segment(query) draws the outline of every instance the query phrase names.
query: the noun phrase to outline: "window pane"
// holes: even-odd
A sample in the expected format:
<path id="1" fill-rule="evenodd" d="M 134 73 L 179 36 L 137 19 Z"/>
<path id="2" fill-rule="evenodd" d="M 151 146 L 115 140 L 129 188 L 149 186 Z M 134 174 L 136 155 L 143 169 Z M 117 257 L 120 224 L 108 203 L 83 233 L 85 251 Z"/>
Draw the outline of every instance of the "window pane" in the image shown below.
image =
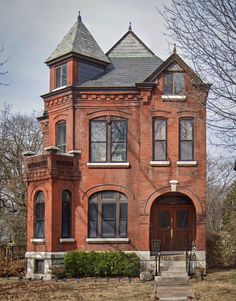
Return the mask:
<path id="1" fill-rule="evenodd" d="M 89 221 L 89 236 L 90 238 L 94 238 L 97 237 L 97 221 L 91 221 L 93 220 Z"/>
<path id="2" fill-rule="evenodd" d="M 125 195 L 121 193 L 118 195 L 120 196 L 120 200 L 125 201 L 127 201 L 127 199 Z"/>
<path id="3" fill-rule="evenodd" d="M 35 273 L 40 274 L 44 274 L 44 260 L 35 260 Z"/>
<path id="4" fill-rule="evenodd" d="M 158 211 L 158 227 L 161 228 L 169 228 L 170 226 L 170 211 L 168 210 L 164 210 L 162 211 Z"/>
<path id="5" fill-rule="evenodd" d="M 183 70 L 178 64 L 174 63 L 173 63 L 170 65 L 169 66 L 167 70 L 170 71 L 183 71 Z"/>
<path id="6" fill-rule="evenodd" d="M 166 120 L 164 119 L 155 119 L 154 122 L 154 139 L 157 140 L 166 140 Z"/>
<path id="7" fill-rule="evenodd" d="M 64 86 L 67 85 L 67 65 L 65 64 L 63 65 L 62 66 L 62 84 L 60 85 Z"/>
<path id="8" fill-rule="evenodd" d="M 62 203 L 62 237 L 64 238 L 68 238 L 70 237 L 71 223 L 71 205 L 70 200 L 64 200 Z"/>
<path id="9" fill-rule="evenodd" d="M 113 191 L 106 191 L 102 192 L 102 199 L 115 199 L 115 192 Z"/>
<path id="10" fill-rule="evenodd" d="M 127 219 L 127 203 L 123 203 L 121 204 L 120 205 L 120 219 Z"/>
<path id="11" fill-rule="evenodd" d="M 120 220 L 120 237 L 122 238 L 127 237 L 127 220 Z"/>
<path id="12" fill-rule="evenodd" d="M 183 94 L 184 92 L 184 74 L 180 72 L 176 72 L 174 75 L 175 77 L 175 81 L 174 94 L 178 95 L 179 94 Z"/>
<path id="13" fill-rule="evenodd" d="M 193 148 L 192 141 L 181 141 L 180 150 L 180 160 L 193 160 Z"/>
<path id="14" fill-rule="evenodd" d="M 106 143 L 100 143 L 92 142 L 91 145 L 91 161 L 94 162 L 106 162 Z"/>
<path id="15" fill-rule="evenodd" d="M 57 136 L 56 139 L 57 143 L 57 147 L 59 147 L 61 152 L 66 152 L 66 123 L 64 122 L 62 123 L 58 123 L 56 126 L 56 132 Z"/>
<path id="16" fill-rule="evenodd" d="M 56 68 L 56 80 L 55 87 L 57 88 L 61 86 L 61 67 L 57 67 L 59 68 Z"/>
<path id="17" fill-rule="evenodd" d="M 166 141 L 155 141 L 154 144 L 154 160 L 164 160 L 165 162 L 166 158 Z"/>
<path id="18" fill-rule="evenodd" d="M 98 205 L 93 203 L 89 203 L 89 237 L 97 237 L 97 231 L 98 215 Z"/>
<path id="19" fill-rule="evenodd" d="M 103 220 L 102 223 L 102 236 L 105 237 L 115 237 L 115 220 Z"/>
<path id="20" fill-rule="evenodd" d="M 97 220 L 98 216 L 98 208 L 97 204 L 91 203 L 89 205 L 89 219 L 92 220 Z"/>
<path id="21" fill-rule="evenodd" d="M 127 129 L 127 125 L 126 121 L 112 121 L 112 139 L 113 143 L 115 141 L 119 142 L 120 141 L 126 141 Z"/>
<path id="22" fill-rule="evenodd" d="M 112 143 L 112 146 L 111 161 L 116 162 L 116 161 L 121 162 L 126 162 L 127 160 L 127 144 L 125 143 Z"/>
<path id="23" fill-rule="evenodd" d="M 45 212 L 44 207 L 45 209 L 44 203 L 36 203 L 35 210 L 36 211 L 35 214 L 36 220 L 44 220 L 44 216 Z"/>
<path id="24" fill-rule="evenodd" d="M 94 142 L 106 142 L 106 122 L 104 121 L 100 122 L 96 121 L 92 121 L 91 124 L 91 141 Z"/>
<path id="25" fill-rule="evenodd" d="M 189 220 L 189 212 L 187 211 L 177 211 L 176 214 L 176 226 L 179 228 L 188 228 Z"/>
<path id="26" fill-rule="evenodd" d="M 116 204 L 110 203 L 112 204 L 102 204 L 102 218 L 105 219 L 114 219 L 115 217 L 116 208 Z"/>
<path id="27" fill-rule="evenodd" d="M 169 95 L 173 94 L 173 73 L 164 73 L 164 94 Z"/>
<path id="28" fill-rule="evenodd" d="M 181 120 L 180 123 L 180 134 L 181 140 L 192 140 L 193 138 L 193 120 Z"/>
<path id="29" fill-rule="evenodd" d="M 36 220 L 35 225 L 35 238 L 44 238 L 44 220 Z"/>

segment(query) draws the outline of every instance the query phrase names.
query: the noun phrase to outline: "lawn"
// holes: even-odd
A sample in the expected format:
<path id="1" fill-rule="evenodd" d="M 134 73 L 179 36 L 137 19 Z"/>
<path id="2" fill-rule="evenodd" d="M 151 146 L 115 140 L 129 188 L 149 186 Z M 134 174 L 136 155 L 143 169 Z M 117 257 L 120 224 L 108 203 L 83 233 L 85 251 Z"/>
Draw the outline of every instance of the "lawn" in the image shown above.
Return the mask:
<path id="1" fill-rule="evenodd" d="M 76 301 L 101 301 L 105 300 L 124 301 L 135 301 L 140 300 L 144 301 L 148 300 L 150 301 L 154 291 L 154 282 L 142 283 L 137 279 L 133 280 L 130 284 L 126 278 L 119 282 L 118 279 L 110 279 L 108 282 L 104 279 L 98 279 L 96 283 L 95 283 L 94 279 L 80 279 L 79 283 L 75 280 L 68 280 L 67 282 L 59 281 L 44 281 L 46 282 L 34 281 L 31 282 L 26 280 L 21 281 L 9 279 L 10 280 L 0 279 L 0 300 L 29 301 L 41 301 L 56 300 L 61 301 L 65 300 Z"/>
<path id="2" fill-rule="evenodd" d="M 236 300 L 236 268 L 231 270 L 209 270 L 206 277 L 203 281 L 197 282 L 194 280 L 190 281 L 192 286 L 194 295 L 194 300 L 207 301 L 215 301 L 217 300 L 232 301 Z"/>

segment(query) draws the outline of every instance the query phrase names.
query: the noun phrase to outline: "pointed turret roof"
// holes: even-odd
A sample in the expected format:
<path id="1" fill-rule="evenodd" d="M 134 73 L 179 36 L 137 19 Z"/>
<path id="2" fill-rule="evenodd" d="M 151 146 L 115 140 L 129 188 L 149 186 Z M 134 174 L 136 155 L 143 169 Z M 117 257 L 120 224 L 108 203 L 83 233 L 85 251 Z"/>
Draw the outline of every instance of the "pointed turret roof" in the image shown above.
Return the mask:
<path id="1" fill-rule="evenodd" d="M 86 57 L 106 63 L 110 63 L 110 61 L 104 53 L 82 21 L 82 19 L 79 12 L 77 20 L 70 30 L 52 53 L 46 61 L 48 63 L 65 55 L 73 53 L 73 54 L 80 55 Z"/>
<path id="2" fill-rule="evenodd" d="M 132 31 L 132 27 L 130 22 L 128 31 L 106 54 L 108 56 L 111 58 L 126 57 L 153 57 L 155 54 L 151 51 L 147 45 L 145 45 L 143 41 Z"/>

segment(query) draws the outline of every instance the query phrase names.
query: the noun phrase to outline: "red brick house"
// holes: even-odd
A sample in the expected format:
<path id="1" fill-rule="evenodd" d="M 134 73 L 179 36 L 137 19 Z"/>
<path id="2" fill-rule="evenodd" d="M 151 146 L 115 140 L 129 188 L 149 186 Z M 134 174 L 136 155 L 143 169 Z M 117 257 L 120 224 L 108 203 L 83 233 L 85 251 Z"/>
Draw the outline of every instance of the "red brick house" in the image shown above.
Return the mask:
<path id="1" fill-rule="evenodd" d="M 42 96 L 44 100 L 44 114 L 39 119 L 43 133 L 44 154 L 38 155 L 27 152 L 25 179 L 28 186 L 28 240 L 26 257 L 28 262 L 27 275 L 32 276 L 43 274 L 50 278 L 49 267 L 62 262 L 65 252 L 76 249 L 88 251 L 93 250 L 110 250 L 135 251 L 143 261 L 150 261 L 151 239 L 160 239 L 162 253 L 185 251 L 195 243 L 199 260 L 204 264 L 205 260 L 206 119 L 205 103 L 209 89 L 178 55 L 175 51 L 164 61 L 157 57 L 137 36 L 130 26 L 128 31 L 105 55 L 79 17 L 77 21 L 46 62 L 50 70 L 50 88 L 48 93 Z"/>

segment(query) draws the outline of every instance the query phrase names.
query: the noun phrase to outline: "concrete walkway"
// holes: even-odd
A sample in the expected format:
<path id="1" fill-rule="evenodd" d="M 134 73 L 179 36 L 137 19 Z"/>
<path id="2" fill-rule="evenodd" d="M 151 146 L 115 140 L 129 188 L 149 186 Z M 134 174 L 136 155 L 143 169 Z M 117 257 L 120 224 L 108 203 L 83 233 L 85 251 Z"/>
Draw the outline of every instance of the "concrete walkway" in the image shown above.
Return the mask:
<path id="1" fill-rule="evenodd" d="M 191 288 L 189 284 L 183 285 L 177 285 L 173 283 L 174 284 L 162 285 L 157 283 L 156 294 L 156 299 L 154 300 L 167 301 L 184 301 L 191 300 L 192 292 Z"/>

